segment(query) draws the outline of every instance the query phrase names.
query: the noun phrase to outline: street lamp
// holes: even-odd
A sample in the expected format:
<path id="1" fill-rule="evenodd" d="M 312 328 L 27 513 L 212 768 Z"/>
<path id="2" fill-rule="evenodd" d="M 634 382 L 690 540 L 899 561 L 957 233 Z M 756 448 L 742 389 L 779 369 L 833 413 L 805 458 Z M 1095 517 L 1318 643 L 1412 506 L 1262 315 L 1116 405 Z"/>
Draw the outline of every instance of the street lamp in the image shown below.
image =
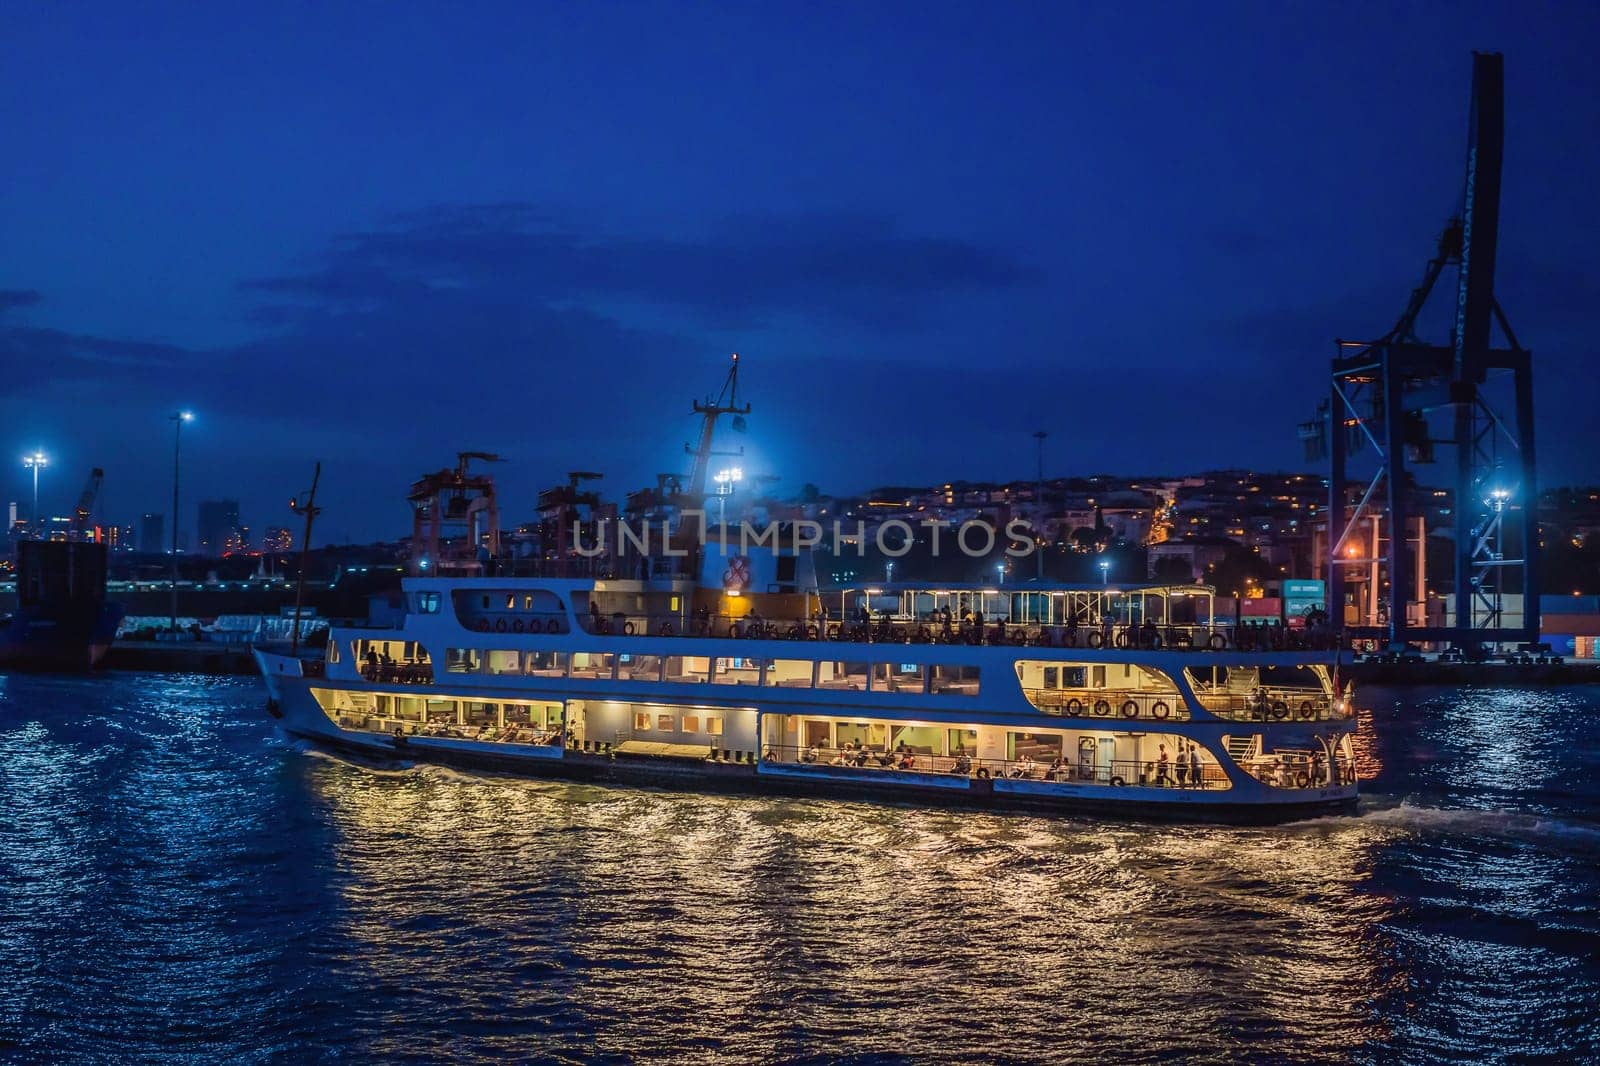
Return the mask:
<path id="1" fill-rule="evenodd" d="M 1102 581 L 1103 587 L 1108 585 L 1108 577 L 1111 564 L 1110 560 L 1106 559 L 1102 559 L 1097 563 L 1102 575 Z"/>
<path id="2" fill-rule="evenodd" d="M 31 515 L 33 525 L 37 528 L 39 524 L 39 509 L 38 496 L 39 470 L 48 465 L 48 459 L 42 452 L 36 450 L 32 455 L 23 457 L 23 464 L 32 470 L 33 482 L 33 501 Z"/>
<path id="3" fill-rule="evenodd" d="M 176 633 L 178 597 L 177 587 L 178 579 L 178 556 L 179 486 L 181 432 L 182 426 L 193 419 L 193 413 L 186 411 L 172 413 L 169 419 L 174 425 L 174 460 L 172 518 L 170 549 L 170 631 Z"/>
<path id="4" fill-rule="evenodd" d="M 731 467 L 719 471 L 713 475 L 719 506 L 719 525 L 724 531 L 722 535 L 724 547 L 726 543 L 725 527 L 726 523 L 725 506 L 725 498 L 734 492 L 736 484 L 743 480 L 743 472 L 741 467 Z"/>

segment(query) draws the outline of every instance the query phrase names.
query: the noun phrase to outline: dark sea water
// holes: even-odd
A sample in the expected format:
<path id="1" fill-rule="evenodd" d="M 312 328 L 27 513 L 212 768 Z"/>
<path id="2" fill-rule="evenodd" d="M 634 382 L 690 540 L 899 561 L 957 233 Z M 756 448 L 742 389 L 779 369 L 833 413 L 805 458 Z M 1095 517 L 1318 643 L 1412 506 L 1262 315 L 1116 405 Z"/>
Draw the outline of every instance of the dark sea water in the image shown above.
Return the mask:
<path id="1" fill-rule="evenodd" d="M 27 1062 L 226 1061 L 828 1061 L 1397 1061 L 1596 1060 L 1600 1044 L 1600 690 L 1366 690 L 1362 756 L 1370 776 L 1362 814 L 1261 830 L 921 810 L 859 803 L 732 798 L 523 781 L 440 769 L 354 766 L 284 739 L 262 711 L 263 692 L 254 680 L 116 674 L 94 678 L 0 677 L 0 1058 Z"/>

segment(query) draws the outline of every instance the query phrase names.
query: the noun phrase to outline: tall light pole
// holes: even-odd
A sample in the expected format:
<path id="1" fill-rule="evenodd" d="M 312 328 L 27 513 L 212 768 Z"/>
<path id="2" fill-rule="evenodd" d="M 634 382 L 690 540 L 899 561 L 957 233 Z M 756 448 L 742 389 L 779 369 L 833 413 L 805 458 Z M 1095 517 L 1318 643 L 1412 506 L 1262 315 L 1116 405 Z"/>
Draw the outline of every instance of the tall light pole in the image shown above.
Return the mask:
<path id="1" fill-rule="evenodd" d="M 169 630 L 173 633 L 177 632 L 178 582 L 178 524 L 181 430 L 183 425 L 194 417 L 188 410 L 171 414 L 170 419 L 174 425 L 174 460 L 170 566 L 171 606 Z"/>
<path id="2" fill-rule="evenodd" d="M 31 455 L 25 456 L 23 460 L 24 465 L 32 470 L 33 484 L 33 497 L 31 515 L 31 520 L 37 534 L 39 523 L 39 498 L 38 493 L 40 469 L 48 465 L 48 459 L 42 452 L 37 450 Z"/>
<path id="3" fill-rule="evenodd" d="M 1036 565 L 1036 578 L 1042 582 L 1044 576 L 1044 550 L 1043 533 L 1046 514 L 1044 499 L 1044 484 L 1043 469 L 1045 441 L 1048 435 L 1046 431 L 1038 430 L 1033 435 L 1037 443 L 1037 470 L 1035 506 L 1040 528 L 1034 532 L 1034 541 L 1037 546 Z"/>
<path id="4" fill-rule="evenodd" d="M 1108 577 L 1111 564 L 1110 560 L 1106 559 L 1102 559 L 1097 563 L 1102 575 L 1102 581 L 1103 587 L 1108 586 Z"/>

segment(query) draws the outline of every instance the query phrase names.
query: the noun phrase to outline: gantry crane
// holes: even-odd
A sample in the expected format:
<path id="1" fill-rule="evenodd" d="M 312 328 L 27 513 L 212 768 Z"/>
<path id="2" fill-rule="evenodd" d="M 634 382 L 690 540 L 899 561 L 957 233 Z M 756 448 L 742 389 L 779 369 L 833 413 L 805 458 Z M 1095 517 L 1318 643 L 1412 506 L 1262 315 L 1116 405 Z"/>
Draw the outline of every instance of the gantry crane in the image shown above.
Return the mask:
<path id="1" fill-rule="evenodd" d="M 1336 623 L 1344 620 L 1347 567 L 1367 567 L 1374 609 L 1347 630 L 1355 636 L 1400 642 L 1432 640 L 1474 650 L 1486 642 L 1536 641 L 1540 630 L 1537 515 L 1538 507 L 1530 352 L 1520 345 L 1494 292 L 1504 133 L 1503 60 L 1498 53 L 1475 53 L 1464 188 L 1459 212 L 1446 226 L 1421 281 L 1395 326 L 1375 342 L 1337 342 L 1329 400 L 1317 420 L 1302 426 L 1302 436 L 1329 457 L 1328 568 L 1329 607 Z M 1453 448 L 1454 588 L 1445 625 L 1429 625 L 1419 563 L 1425 543 L 1408 464 L 1431 462 L 1438 446 Z M 1452 266 L 1457 274 L 1448 343 L 1428 343 L 1418 335 L 1418 321 L 1440 277 Z M 1366 449 L 1374 457 L 1369 475 L 1351 475 Z M 1419 559 L 1412 559 L 1406 541 L 1416 527 Z M 1507 595 L 1521 594 L 1521 613 L 1507 610 Z M 1491 331 L 1496 324 L 1504 342 L 1496 348 Z M 1380 576 L 1387 581 L 1386 595 L 1379 600 Z"/>

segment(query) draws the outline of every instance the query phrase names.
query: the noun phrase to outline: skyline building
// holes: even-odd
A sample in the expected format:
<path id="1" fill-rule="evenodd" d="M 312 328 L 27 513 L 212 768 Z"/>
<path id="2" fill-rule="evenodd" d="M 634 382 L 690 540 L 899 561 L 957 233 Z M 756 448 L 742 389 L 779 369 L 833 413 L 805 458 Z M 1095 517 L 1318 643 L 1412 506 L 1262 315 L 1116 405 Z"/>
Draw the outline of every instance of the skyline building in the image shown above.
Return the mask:
<path id="1" fill-rule="evenodd" d="M 137 543 L 139 551 L 145 553 L 165 553 L 169 547 L 164 534 L 164 515 L 159 513 L 146 513 L 141 516 Z"/>
<path id="2" fill-rule="evenodd" d="M 240 527 L 239 506 L 237 500 L 204 500 L 198 504 L 197 541 L 197 553 L 206 556 L 218 556 L 229 549 L 230 538 L 236 535 Z"/>

